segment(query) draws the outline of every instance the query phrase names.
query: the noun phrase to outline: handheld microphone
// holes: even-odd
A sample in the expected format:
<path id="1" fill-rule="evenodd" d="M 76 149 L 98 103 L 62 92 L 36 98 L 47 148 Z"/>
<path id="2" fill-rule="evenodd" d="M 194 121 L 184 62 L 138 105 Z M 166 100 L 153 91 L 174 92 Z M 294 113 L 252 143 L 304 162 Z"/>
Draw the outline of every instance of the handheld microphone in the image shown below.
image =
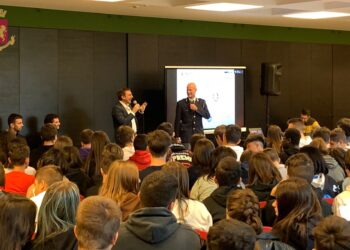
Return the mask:
<path id="1" fill-rule="evenodd" d="M 134 99 L 132 103 L 134 104 L 132 105 L 134 105 L 138 104 L 137 100 Z"/>

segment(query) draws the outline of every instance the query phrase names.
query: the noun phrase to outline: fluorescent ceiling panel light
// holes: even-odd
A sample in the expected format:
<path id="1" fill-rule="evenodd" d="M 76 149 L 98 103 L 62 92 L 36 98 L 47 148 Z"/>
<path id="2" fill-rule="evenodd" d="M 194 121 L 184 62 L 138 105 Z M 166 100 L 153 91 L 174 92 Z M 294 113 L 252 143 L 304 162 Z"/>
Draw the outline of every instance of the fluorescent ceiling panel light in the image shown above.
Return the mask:
<path id="1" fill-rule="evenodd" d="M 250 5 L 243 4 L 229 3 L 215 3 L 211 4 L 207 4 L 191 6 L 186 7 L 184 8 L 200 10 L 215 11 L 224 11 L 222 12 L 229 11 L 234 11 L 245 10 L 250 9 L 261 8 L 264 6 Z"/>
<path id="2" fill-rule="evenodd" d="M 321 11 L 319 12 L 305 12 L 292 14 L 284 15 L 282 16 L 292 18 L 311 19 L 320 19 L 333 18 L 340 17 L 349 16 L 350 14 L 346 13 L 334 12 Z"/>

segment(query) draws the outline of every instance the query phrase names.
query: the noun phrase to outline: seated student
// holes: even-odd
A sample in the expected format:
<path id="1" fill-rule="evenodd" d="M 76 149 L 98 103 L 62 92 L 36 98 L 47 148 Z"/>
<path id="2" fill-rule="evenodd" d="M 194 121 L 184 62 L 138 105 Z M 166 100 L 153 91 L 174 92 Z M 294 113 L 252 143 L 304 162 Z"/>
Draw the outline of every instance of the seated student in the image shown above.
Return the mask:
<path id="1" fill-rule="evenodd" d="M 337 127 L 341 128 L 344 132 L 346 136 L 348 146 L 347 144 L 348 149 L 349 148 L 350 136 L 350 118 L 344 118 L 346 117 L 342 118 L 337 122 Z"/>
<path id="2" fill-rule="evenodd" d="M 72 139 L 68 136 L 62 135 L 63 136 L 58 136 L 57 140 L 55 141 L 54 148 L 62 150 L 60 149 L 62 149 L 67 146 L 74 146 L 73 143 Z"/>
<path id="3" fill-rule="evenodd" d="M 249 150 L 253 152 L 254 153 L 262 152 L 264 148 L 265 140 L 263 136 L 258 134 L 249 134 L 245 141 L 245 146 L 246 150 Z"/>
<path id="4" fill-rule="evenodd" d="M 328 149 L 330 146 L 330 135 L 331 131 L 326 127 L 320 127 L 315 129 L 312 134 L 312 139 L 321 138 L 326 144 Z"/>
<path id="5" fill-rule="evenodd" d="M 332 130 L 330 134 L 330 147 L 333 148 L 338 147 L 342 148 L 347 151 L 347 139 L 344 131 L 340 128 L 336 128 Z"/>
<path id="6" fill-rule="evenodd" d="M 241 178 L 243 183 L 246 184 L 248 183 L 249 164 L 251 158 L 255 153 L 249 150 L 245 150 L 242 154 L 240 159 L 241 165 Z"/>
<path id="7" fill-rule="evenodd" d="M 262 153 L 257 153 L 253 155 L 249 163 L 249 172 L 248 183 L 246 187 L 251 189 L 257 196 L 260 201 L 266 201 L 270 200 L 270 194 L 272 189 L 277 185 L 280 180 L 281 182 L 281 176 L 279 172 L 271 160 L 266 154 Z"/>
<path id="8" fill-rule="evenodd" d="M 301 118 L 292 118 L 287 121 L 288 126 L 288 130 L 290 128 L 294 128 L 298 130 L 300 133 L 301 137 L 299 143 L 299 148 L 310 144 L 312 140 L 310 136 L 304 134 L 304 130 L 305 126 L 304 123 Z"/>
<path id="9" fill-rule="evenodd" d="M 149 174 L 155 171 L 161 170 L 162 166 L 166 163 L 166 159 L 169 148 L 171 144 L 171 137 L 165 131 L 161 130 L 156 130 L 152 132 L 151 132 L 147 135 L 148 147 L 149 152 L 150 150 L 151 156 L 151 162 L 150 166 L 140 172 L 140 179 L 142 180 Z"/>
<path id="10" fill-rule="evenodd" d="M 271 232 L 260 235 L 258 239 L 267 240 L 271 240 L 271 236 L 275 237 L 274 240 L 279 240 L 297 249 L 309 250 L 313 249 L 314 245 L 313 238 L 311 234 L 313 228 L 321 220 L 321 208 L 315 192 L 313 192 L 311 185 L 304 180 L 299 178 L 289 178 L 289 179 L 282 181 L 277 187 L 275 195 L 276 195 L 276 199 L 273 205 L 276 216 L 276 221 Z"/>
<path id="11" fill-rule="evenodd" d="M 237 156 L 237 160 L 240 161 L 241 154 L 244 152 L 243 147 L 239 146 L 239 144 L 241 140 L 241 128 L 237 125 L 228 125 L 227 127 L 226 125 L 225 132 L 223 138 L 223 145 L 227 147 L 229 147 L 233 150 L 234 150 Z"/>
<path id="12" fill-rule="evenodd" d="M 10 250 L 24 249 L 25 245 L 29 242 L 34 232 L 35 226 L 35 219 L 36 207 L 34 203 L 28 199 L 24 197 L 14 194 L 5 194 L 0 196 L 0 249 L 6 250 Z"/>
<path id="13" fill-rule="evenodd" d="M 228 194 L 234 190 L 239 188 L 241 169 L 240 163 L 233 157 L 225 157 L 220 161 L 215 170 L 215 180 L 218 184 L 219 187 L 207 198 L 203 202 L 209 211 L 212 216 L 214 223 L 226 217 L 226 206 L 227 198 Z"/>
<path id="14" fill-rule="evenodd" d="M 135 153 L 135 148 L 134 150 L 133 142 L 135 137 L 135 133 L 133 129 L 129 126 L 125 125 L 120 125 L 116 131 L 115 138 L 116 136 L 116 143 L 123 149 L 124 155 L 123 160 L 126 161 Z"/>
<path id="15" fill-rule="evenodd" d="M 90 129 L 85 129 L 81 131 L 80 136 L 80 141 L 81 147 L 79 148 L 79 152 L 81 160 L 82 160 L 84 163 L 87 158 L 89 154 L 91 151 L 91 141 L 94 131 Z"/>
<path id="16" fill-rule="evenodd" d="M 285 165 L 280 163 L 281 161 L 277 152 L 274 148 L 265 148 L 263 152 L 271 159 L 274 165 L 278 170 L 279 171 L 282 178 L 282 179 L 286 179 L 287 175 L 287 170 L 285 166 Z"/>
<path id="17" fill-rule="evenodd" d="M 149 151 L 147 151 L 147 135 L 143 134 L 140 134 L 136 136 L 133 143 L 135 149 L 135 153 L 129 158 L 129 160 L 135 163 L 140 171 L 150 166 L 151 162 L 151 155 Z"/>
<path id="18" fill-rule="evenodd" d="M 105 180 L 102 185 L 99 195 L 110 198 L 116 202 L 120 208 L 122 213 L 122 220 L 126 221 L 130 214 L 140 208 L 140 199 L 138 195 L 139 189 L 139 172 L 134 162 L 114 161 L 110 166 Z"/>
<path id="19" fill-rule="evenodd" d="M 37 211 L 36 222 L 37 220 L 42 201 L 46 193 L 46 191 L 51 185 L 55 183 L 63 180 L 63 176 L 58 167 L 53 165 L 49 165 L 44 167 L 39 168 L 37 172 L 36 173 L 35 180 L 31 188 L 31 189 L 32 190 L 28 189 L 27 197 L 31 197 L 29 198 L 35 203 L 37 208 Z"/>
<path id="20" fill-rule="evenodd" d="M 57 130 L 55 126 L 51 124 L 45 124 L 41 129 L 40 135 L 41 135 L 42 144 L 37 148 L 33 149 L 30 154 L 30 166 L 32 166 L 37 169 L 37 163 L 41 156 L 47 151 L 51 148 L 53 147 L 57 138 Z"/>
<path id="21" fill-rule="evenodd" d="M 343 250 L 350 249 L 350 222 L 342 218 L 335 216 L 330 216 L 325 218 L 314 228 L 313 233 L 315 240 L 315 250 Z"/>
<path id="22" fill-rule="evenodd" d="M 266 143 L 267 141 L 267 147 L 270 148 L 274 149 L 277 153 L 278 155 L 281 151 L 282 145 L 283 135 L 282 131 L 280 127 L 276 125 L 270 125 L 267 132 Z"/>
<path id="23" fill-rule="evenodd" d="M 221 125 L 217 126 L 214 130 L 214 136 L 216 143 L 217 146 L 223 146 L 224 144 L 224 135 L 226 130 L 226 126 L 224 125 Z"/>
<path id="24" fill-rule="evenodd" d="M 98 194 L 99 192 L 103 182 L 105 182 L 107 177 L 107 174 L 111 165 L 114 161 L 120 161 L 123 159 L 123 155 L 124 153 L 121 147 L 114 143 L 111 143 L 103 147 L 101 161 L 100 167 L 101 166 L 100 172 L 102 176 L 102 179 L 97 179 L 99 180 L 95 181 L 94 185 L 87 190 L 86 195 L 87 196 L 99 195 Z"/>
<path id="25" fill-rule="evenodd" d="M 210 250 L 257 250 L 259 249 L 256 243 L 256 234 L 252 227 L 238 220 L 232 219 L 223 219 L 210 228 L 207 239 L 207 249 Z"/>
<path id="26" fill-rule="evenodd" d="M 226 206 L 227 212 L 226 217 L 232 219 L 236 219 L 245 223 L 249 225 L 253 228 L 258 236 L 262 231 L 263 225 L 260 218 L 260 214 L 259 201 L 255 194 L 249 189 L 237 189 L 230 193 L 227 198 L 227 208 Z"/>
<path id="27" fill-rule="evenodd" d="M 196 250 L 201 248 L 199 236 L 194 232 L 190 226 L 178 223 L 171 211 L 175 200 L 178 187 L 178 182 L 174 176 L 163 171 L 156 171 L 146 176 L 141 185 L 140 196 L 142 208 L 130 215 L 128 220 L 122 224 L 119 233 L 118 243 L 112 248 L 126 250 L 141 249 L 145 250 L 158 249 L 169 249 Z"/>
<path id="28" fill-rule="evenodd" d="M 25 196 L 29 187 L 33 184 L 35 177 L 31 175 L 25 174 L 25 170 L 29 163 L 29 156 L 30 154 L 28 146 L 20 143 L 12 143 L 9 149 L 9 162 L 12 166 L 12 171 L 6 174 L 5 181 L 5 191 L 7 192 L 16 193 Z"/>
<path id="29" fill-rule="evenodd" d="M 280 154 L 280 158 L 282 163 L 285 163 L 289 157 L 299 152 L 299 144 L 301 136 L 300 131 L 294 128 L 287 128 L 289 129 L 285 130 L 284 136 L 282 144 L 282 150 Z"/>
<path id="30" fill-rule="evenodd" d="M 80 199 L 78 187 L 74 183 L 67 181 L 60 181 L 51 185 L 47 190 L 42 202 L 38 218 L 38 228 L 36 236 L 31 249 L 37 250 L 44 249 L 57 250 L 61 249 L 72 250 L 77 248 L 77 241 L 74 235 L 73 230 L 75 223 L 76 212 Z"/>
<path id="31" fill-rule="evenodd" d="M 188 174 L 187 170 L 185 166 L 178 162 L 169 162 L 162 167 L 162 171 L 172 174 L 178 179 L 179 184 L 179 188 L 173 209 L 171 210 L 177 219 L 178 223 L 186 224 L 190 225 L 193 229 L 208 232 L 209 228 L 213 224 L 211 215 L 203 203 L 189 198 L 189 181 Z"/>
<path id="32" fill-rule="evenodd" d="M 50 149 L 42 155 L 42 156 L 38 161 L 37 165 L 38 169 L 44 166 L 50 165 L 54 165 L 59 167 L 61 171 L 62 172 L 63 172 L 61 167 L 63 159 L 62 152 L 60 149 L 52 148 Z"/>
<path id="33" fill-rule="evenodd" d="M 99 196 L 92 196 L 83 200 L 79 205 L 76 218 L 76 224 L 74 231 L 76 237 L 78 241 L 78 250 L 99 250 L 104 249 L 109 250 L 115 245 L 118 238 L 118 233 L 120 225 L 121 213 L 117 204 L 112 200 L 108 198 Z"/>

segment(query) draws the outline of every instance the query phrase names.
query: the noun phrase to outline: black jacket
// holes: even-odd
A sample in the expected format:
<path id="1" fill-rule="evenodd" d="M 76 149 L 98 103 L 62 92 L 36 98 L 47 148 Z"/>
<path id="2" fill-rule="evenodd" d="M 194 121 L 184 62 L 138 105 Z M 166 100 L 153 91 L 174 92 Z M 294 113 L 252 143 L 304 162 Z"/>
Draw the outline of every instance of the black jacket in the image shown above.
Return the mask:
<path id="1" fill-rule="evenodd" d="M 279 238 L 270 232 L 267 233 L 263 233 L 259 235 L 258 234 L 257 241 L 259 245 L 260 249 L 261 250 L 295 250 L 295 248 L 285 243 L 281 242 Z"/>
<path id="2" fill-rule="evenodd" d="M 189 250 L 201 249 L 199 237 L 189 226 L 177 223 L 175 216 L 167 208 L 161 207 L 154 207 L 152 208 L 143 208 L 138 210 L 131 214 L 126 222 L 122 224 L 119 233 L 119 237 L 116 244 L 112 249 L 131 250 L 139 249 L 142 250 L 160 249 L 173 250 L 174 249 Z"/>
<path id="3" fill-rule="evenodd" d="M 182 143 L 189 143 L 192 135 L 196 133 L 203 133 L 203 127 L 202 118 L 208 119 L 210 118 L 210 114 L 207 106 L 205 100 L 198 98 L 196 98 L 195 104 L 199 110 L 193 111 L 189 108 L 190 102 L 188 98 L 180 100 L 177 104 L 176 108 L 175 129 L 175 137 L 181 137 Z"/>
<path id="4" fill-rule="evenodd" d="M 213 223 L 215 223 L 222 219 L 226 218 L 226 203 L 228 194 L 234 190 L 239 189 L 239 187 L 235 186 L 221 186 L 216 189 L 210 196 L 203 201 L 204 205 L 205 205 L 212 216 L 213 220 Z"/>

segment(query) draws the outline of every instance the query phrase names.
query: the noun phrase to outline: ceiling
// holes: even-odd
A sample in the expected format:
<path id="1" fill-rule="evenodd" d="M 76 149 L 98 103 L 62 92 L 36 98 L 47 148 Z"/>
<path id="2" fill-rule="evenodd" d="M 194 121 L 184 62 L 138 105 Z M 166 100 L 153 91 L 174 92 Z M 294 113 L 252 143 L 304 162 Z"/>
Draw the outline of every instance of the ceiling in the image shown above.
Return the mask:
<path id="1" fill-rule="evenodd" d="M 155 17 L 175 19 L 193 20 L 197 20 L 217 22 L 250 24 L 278 26 L 297 27 L 338 30 L 345 30 L 350 31 L 350 16 L 346 17 L 335 18 L 314 20 L 307 20 L 282 17 L 282 15 L 309 11 L 332 11 L 350 13 L 350 0 L 246 0 L 149 0 L 126 0 L 122 2 L 108 3 L 110 2 L 98 2 L 90 0 L 0 0 L 0 5 L 18 6 L 25 7 L 86 12 L 125 15 L 134 16 Z M 188 6 L 206 3 L 218 3 L 218 2 L 250 4 L 265 6 L 262 8 L 242 11 L 220 12 L 216 12 L 187 9 L 184 7 Z"/>

